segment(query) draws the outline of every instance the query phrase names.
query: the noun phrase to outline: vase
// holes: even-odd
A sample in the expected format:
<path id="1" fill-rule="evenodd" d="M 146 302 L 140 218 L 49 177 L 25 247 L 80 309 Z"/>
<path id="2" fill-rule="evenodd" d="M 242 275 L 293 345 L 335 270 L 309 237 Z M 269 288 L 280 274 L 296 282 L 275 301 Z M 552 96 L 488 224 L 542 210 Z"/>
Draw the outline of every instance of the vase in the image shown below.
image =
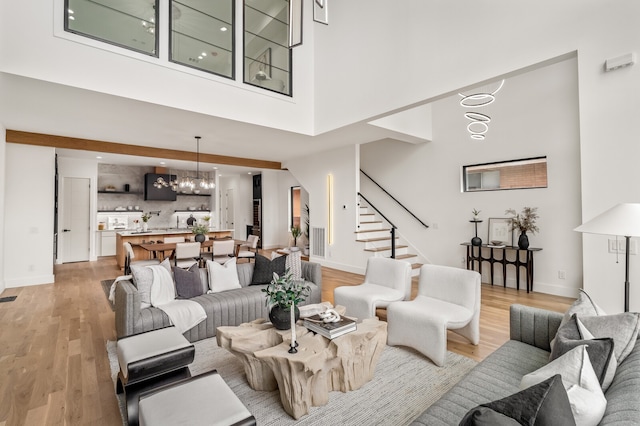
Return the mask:
<path id="1" fill-rule="evenodd" d="M 279 305 L 274 305 L 271 309 L 269 313 L 269 319 L 276 329 L 281 330 L 290 330 L 291 326 L 291 322 L 290 311 L 289 309 L 286 310 Z M 295 308 L 295 322 L 300 318 L 300 312 L 297 306 Z"/>
<path id="2" fill-rule="evenodd" d="M 524 250 L 528 248 L 529 246 L 529 242 L 527 234 L 526 236 L 526 231 L 522 231 L 518 239 L 518 246 L 519 248 Z"/>
<path id="3" fill-rule="evenodd" d="M 205 240 L 206 239 L 204 234 L 196 234 L 195 237 L 195 241 L 198 242 L 203 243 Z"/>
<path id="4" fill-rule="evenodd" d="M 147 222 L 143 222 L 142 227 L 143 231 L 145 231 L 145 233 L 148 229 L 148 224 Z"/>

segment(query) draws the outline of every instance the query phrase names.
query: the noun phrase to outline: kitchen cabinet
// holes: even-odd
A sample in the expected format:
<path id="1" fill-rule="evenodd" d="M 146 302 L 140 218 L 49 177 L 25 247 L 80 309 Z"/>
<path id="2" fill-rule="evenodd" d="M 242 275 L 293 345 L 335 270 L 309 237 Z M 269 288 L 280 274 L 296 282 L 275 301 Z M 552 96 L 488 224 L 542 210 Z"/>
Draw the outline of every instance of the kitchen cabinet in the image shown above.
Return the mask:
<path id="1" fill-rule="evenodd" d="M 101 236 L 100 247 L 100 256 L 116 256 L 116 232 L 112 231 L 103 231 Z"/>

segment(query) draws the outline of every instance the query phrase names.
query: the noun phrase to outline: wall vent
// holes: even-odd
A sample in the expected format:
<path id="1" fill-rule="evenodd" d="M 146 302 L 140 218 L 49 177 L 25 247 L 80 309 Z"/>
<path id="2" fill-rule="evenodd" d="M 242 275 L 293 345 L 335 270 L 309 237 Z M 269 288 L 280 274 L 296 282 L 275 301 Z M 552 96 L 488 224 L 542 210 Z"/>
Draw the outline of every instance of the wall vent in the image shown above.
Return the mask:
<path id="1" fill-rule="evenodd" d="M 326 235 L 325 228 L 312 227 L 312 242 L 313 240 L 312 249 L 312 255 L 316 256 L 325 257 L 325 239 Z"/>

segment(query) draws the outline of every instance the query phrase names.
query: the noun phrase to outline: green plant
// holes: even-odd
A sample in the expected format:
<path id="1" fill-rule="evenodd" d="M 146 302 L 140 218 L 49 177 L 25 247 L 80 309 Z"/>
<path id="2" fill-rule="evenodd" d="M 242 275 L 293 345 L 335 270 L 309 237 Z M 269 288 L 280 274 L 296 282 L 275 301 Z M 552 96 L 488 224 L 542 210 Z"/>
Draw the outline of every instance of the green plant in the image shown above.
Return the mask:
<path id="1" fill-rule="evenodd" d="M 478 219 L 477 218 L 481 212 L 481 211 L 474 208 L 472 211 L 472 212 L 474 219 Z"/>
<path id="2" fill-rule="evenodd" d="M 299 226 L 293 226 L 291 229 L 291 234 L 294 239 L 294 246 L 297 246 L 297 240 L 302 234 L 302 232 Z"/>
<path id="3" fill-rule="evenodd" d="M 205 234 L 209 232 L 209 228 L 208 225 L 202 224 L 195 224 L 192 228 L 192 233 L 195 234 Z"/>
<path id="4" fill-rule="evenodd" d="M 202 220 L 208 223 L 210 221 L 211 217 L 207 215 L 208 216 L 205 216 L 201 219 L 204 219 Z"/>
<path id="5" fill-rule="evenodd" d="M 148 213 L 143 213 L 141 217 L 142 221 L 146 223 L 151 217 L 152 216 Z"/>
<path id="6" fill-rule="evenodd" d="M 539 217 L 537 213 L 537 207 L 524 207 L 521 213 L 517 213 L 515 210 L 510 208 L 505 211 L 505 214 L 509 214 L 513 215 L 511 226 L 511 230 L 518 230 L 522 232 L 530 232 L 534 234 L 539 231 L 536 221 Z"/>
<path id="7" fill-rule="evenodd" d="M 274 272 L 272 281 L 261 291 L 266 293 L 266 306 L 271 307 L 278 305 L 285 310 L 289 310 L 292 305 L 297 305 L 305 300 L 310 295 L 311 287 L 304 285 L 304 281 L 300 281 L 294 280 L 290 272 L 287 268 L 282 276 Z"/>

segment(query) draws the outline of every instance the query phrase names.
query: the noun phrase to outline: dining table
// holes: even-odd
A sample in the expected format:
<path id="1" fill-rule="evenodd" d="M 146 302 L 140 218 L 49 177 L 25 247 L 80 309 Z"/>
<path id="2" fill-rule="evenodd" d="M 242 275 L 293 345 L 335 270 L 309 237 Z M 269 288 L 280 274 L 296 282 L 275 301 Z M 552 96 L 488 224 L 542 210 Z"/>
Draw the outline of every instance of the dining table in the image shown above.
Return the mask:
<path id="1" fill-rule="evenodd" d="M 149 254 L 149 258 L 156 258 L 161 261 L 167 258 L 172 258 L 174 252 L 178 243 L 173 242 L 171 243 L 165 243 L 160 240 L 154 242 L 154 241 L 142 243 L 132 244 L 132 246 L 136 246 L 146 250 Z M 201 248 L 211 248 L 214 241 L 223 241 L 231 239 L 229 238 L 221 238 L 219 239 L 208 239 L 201 243 Z M 248 245 L 249 241 L 234 239 L 235 247 L 234 255 L 237 256 L 242 245 Z"/>

